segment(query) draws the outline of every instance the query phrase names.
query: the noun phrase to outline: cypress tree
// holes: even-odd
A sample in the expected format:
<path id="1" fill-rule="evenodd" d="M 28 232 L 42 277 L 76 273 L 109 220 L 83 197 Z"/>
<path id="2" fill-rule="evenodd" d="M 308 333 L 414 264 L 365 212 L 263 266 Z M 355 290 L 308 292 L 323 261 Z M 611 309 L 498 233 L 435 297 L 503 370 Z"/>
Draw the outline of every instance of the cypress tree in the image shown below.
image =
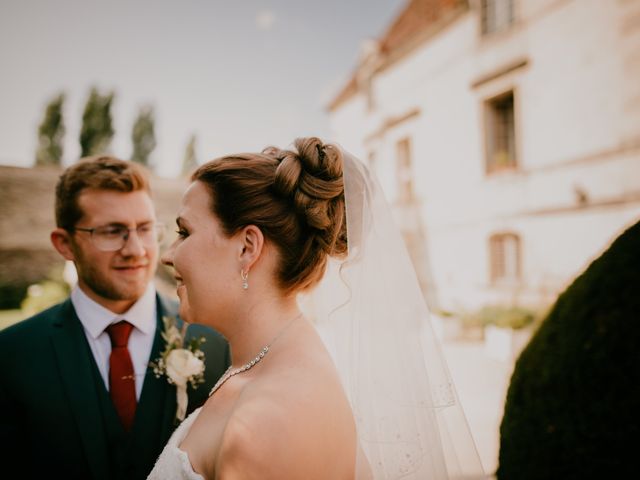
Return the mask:
<path id="1" fill-rule="evenodd" d="M 82 119 L 82 125 L 80 134 L 81 156 L 85 156 L 105 153 L 109 148 L 114 132 L 112 121 L 111 107 L 114 99 L 114 92 L 103 95 L 99 93 L 95 87 L 93 87 L 85 106 Z"/>
<path id="2" fill-rule="evenodd" d="M 60 166 L 62 162 L 63 146 L 63 141 L 65 130 L 63 115 L 63 107 L 65 99 L 64 93 L 60 93 L 47 104 L 43 119 L 38 129 L 38 144 L 35 162 L 36 166 L 40 166 L 51 165 Z"/>

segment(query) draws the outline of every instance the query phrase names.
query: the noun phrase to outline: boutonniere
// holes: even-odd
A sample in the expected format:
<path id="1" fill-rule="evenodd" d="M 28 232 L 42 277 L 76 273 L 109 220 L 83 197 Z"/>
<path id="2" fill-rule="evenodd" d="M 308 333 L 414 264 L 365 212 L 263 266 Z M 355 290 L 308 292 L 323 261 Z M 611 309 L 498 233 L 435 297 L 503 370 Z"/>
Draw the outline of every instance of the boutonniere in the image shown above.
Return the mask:
<path id="1" fill-rule="evenodd" d="M 184 420 L 186 413 L 188 401 L 187 388 L 188 384 L 194 389 L 204 382 L 204 373 L 205 367 L 204 360 L 205 354 L 199 347 L 206 341 L 205 337 L 193 338 L 185 346 L 186 321 L 181 331 L 178 329 L 175 317 L 164 316 L 163 319 L 164 329 L 161 335 L 166 343 L 165 348 L 157 359 L 149 364 L 157 378 L 164 375 L 169 383 L 176 386 L 177 404 L 176 419 L 180 421 Z"/>

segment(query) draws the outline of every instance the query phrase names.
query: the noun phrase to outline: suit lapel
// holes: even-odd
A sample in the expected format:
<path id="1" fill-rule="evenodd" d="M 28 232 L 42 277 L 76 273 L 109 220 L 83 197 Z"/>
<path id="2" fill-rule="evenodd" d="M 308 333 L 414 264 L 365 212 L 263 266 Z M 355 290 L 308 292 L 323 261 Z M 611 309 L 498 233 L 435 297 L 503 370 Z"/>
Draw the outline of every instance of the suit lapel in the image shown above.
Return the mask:
<path id="1" fill-rule="evenodd" d="M 92 362 L 90 357 L 91 353 L 81 324 L 70 301 L 69 299 L 62 305 L 60 318 L 54 321 L 51 335 L 62 382 L 72 409 L 88 463 L 95 478 L 107 478 L 108 467 L 107 448 L 105 437 L 105 433 L 102 422 L 98 420 L 102 416 L 91 370 Z"/>
<path id="2" fill-rule="evenodd" d="M 135 442 L 139 444 L 149 444 L 151 439 L 157 444 L 152 450 L 159 452 L 167 441 L 175 428 L 176 396 L 175 387 L 169 384 L 164 376 L 156 378 L 151 368 L 148 368 L 146 373 L 140 398 L 136 411 L 136 415 L 132 432 Z M 157 296 L 157 308 L 156 331 L 149 361 L 157 359 L 165 346 L 165 342 L 161 335 L 163 328 L 162 316 L 169 314 L 163 302 Z M 137 438 L 141 442 L 136 442 Z"/>

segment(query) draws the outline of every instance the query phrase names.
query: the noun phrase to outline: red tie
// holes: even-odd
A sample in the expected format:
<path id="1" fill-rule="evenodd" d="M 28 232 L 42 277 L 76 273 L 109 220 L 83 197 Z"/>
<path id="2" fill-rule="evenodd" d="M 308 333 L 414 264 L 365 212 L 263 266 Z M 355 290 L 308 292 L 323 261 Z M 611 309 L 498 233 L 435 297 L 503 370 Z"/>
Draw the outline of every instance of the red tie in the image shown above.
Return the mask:
<path id="1" fill-rule="evenodd" d="M 126 321 L 121 321 L 107 327 L 106 331 L 109 335 L 111 341 L 112 349 L 109 362 L 109 387 L 111 399 L 124 427 L 126 431 L 130 430 L 134 419 L 137 401 L 136 399 L 135 380 L 133 366 L 130 354 L 127 346 L 129 337 L 134 326 Z"/>

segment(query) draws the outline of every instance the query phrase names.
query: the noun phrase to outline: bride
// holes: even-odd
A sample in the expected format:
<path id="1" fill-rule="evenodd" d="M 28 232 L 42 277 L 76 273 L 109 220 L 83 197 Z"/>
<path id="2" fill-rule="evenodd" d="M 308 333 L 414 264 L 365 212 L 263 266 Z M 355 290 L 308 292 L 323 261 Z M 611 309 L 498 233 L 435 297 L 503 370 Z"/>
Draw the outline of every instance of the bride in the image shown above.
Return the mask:
<path id="1" fill-rule="evenodd" d="M 174 268 L 183 317 L 215 328 L 229 340 L 233 364 L 213 388 L 206 403 L 180 425 L 161 454 L 149 478 L 226 479 L 480 478 L 481 467 L 438 345 L 431 330 L 426 309 L 411 264 L 376 181 L 362 164 L 337 147 L 313 138 L 297 139 L 294 150 L 267 149 L 259 154 L 230 155 L 207 163 L 197 169 L 185 194 L 177 220 L 178 238 L 162 258 L 164 263 Z"/>

